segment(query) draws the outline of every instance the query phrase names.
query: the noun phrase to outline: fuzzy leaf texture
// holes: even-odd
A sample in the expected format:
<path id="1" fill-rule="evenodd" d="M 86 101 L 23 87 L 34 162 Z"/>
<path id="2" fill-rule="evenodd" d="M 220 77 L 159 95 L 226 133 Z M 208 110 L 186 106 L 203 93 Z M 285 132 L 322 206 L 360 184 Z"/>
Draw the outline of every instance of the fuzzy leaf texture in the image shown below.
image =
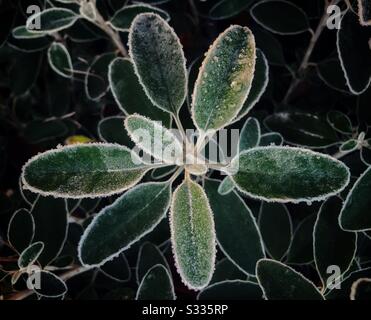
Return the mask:
<path id="1" fill-rule="evenodd" d="M 272 146 L 270 147 L 257 147 L 243 152 L 238 156 L 232 160 L 231 168 L 238 168 L 238 172 L 231 176 L 239 190 L 252 197 L 268 201 L 284 202 L 319 201 L 324 199 L 343 190 L 349 181 L 350 175 L 349 170 L 342 162 L 323 154 L 304 149 L 285 147 Z"/>
<path id="2" fill-rule="evenodd" d="M 176 114 L 184 102 L 186 97 L 187 77 L 184 54 L 179 40 L 173 29 L 168 25 L 166 21 L 157 14 L 149 13 L 138 14 L 132 23 L 129 35 L 129 52 L 134 64 L 134 67 L 140 81 L 147 95 L 155 105 L 165 111 Z"/>
<path id="3" fill-rule="evenodd" d="M 171 237 L 172 241 L 173 251 L 178 271 L 183 281 L 190 289 L 199 290 L 205 287 L 210 281 L 214 270 L 215 256 L 216 252 L 215 243 L 215 233 L 213 217 L 208 200 L 204 191 L 198 184 L 188 179 L 186 179 L 176 190 L 173 195 L 170 216 Z"/>
<path id="4" fill-rule="evenodd" d="M 69 146 L 45 152 L 30 159 L 23 168 L 22 175 L 22 180 L 26 188 L 38 193 L 45 195 L 52 195 L 57 197 L 72 198 L 94 197 L 103 196 L 124 191 L 137 183 L 142 177 L 146 171 L 146 167 L 140 161 L 128 148 L 122 146 L 111 144 L 89 144 L 81 145 Z M 133 163 L 134 158 L 137 164 Z"/>
<path id="5" fill-rule="evenodd" d="M 210 48 L 202 65 L 195 86 L 192 101 L 192 108 L 193 120 L 197 128 L 204 132 L 211 130 L 217 130 L 225 126 L 232 121 L 241 109 L 249 93 L 254 74 L 256 57 L 256 52 L 254 36 L 247 27 L 235 26 L 231 26 L 219 36 Z"/>

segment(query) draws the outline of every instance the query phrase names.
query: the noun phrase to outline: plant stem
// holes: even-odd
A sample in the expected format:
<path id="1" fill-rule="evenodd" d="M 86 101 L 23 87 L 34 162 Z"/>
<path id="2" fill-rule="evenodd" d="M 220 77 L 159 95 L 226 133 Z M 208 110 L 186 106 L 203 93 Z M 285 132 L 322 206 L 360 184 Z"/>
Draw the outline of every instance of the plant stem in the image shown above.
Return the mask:
<path id="1" fill-rule="evenodd" d="M 292 81 L 286 94 L 283 100 L 284 104 L 288 104 L 293 93 L 296 88 L 301 81 L 300 77 L 308 67 L 311 56 L 318 40 L 324 29 L 326 25 L 326 21 L 328 17 L 327 8 L 332 5 L 335 5 L 341 1 L 339 0 L 332 0 L 329 4 L 327 0 L 325 4 L 324 12 L 315 31 L 312 31 L 312 36 L 309 44 L 302 61 L 298 69 L 297 73 L 300 78 L 295 77 Z"/>

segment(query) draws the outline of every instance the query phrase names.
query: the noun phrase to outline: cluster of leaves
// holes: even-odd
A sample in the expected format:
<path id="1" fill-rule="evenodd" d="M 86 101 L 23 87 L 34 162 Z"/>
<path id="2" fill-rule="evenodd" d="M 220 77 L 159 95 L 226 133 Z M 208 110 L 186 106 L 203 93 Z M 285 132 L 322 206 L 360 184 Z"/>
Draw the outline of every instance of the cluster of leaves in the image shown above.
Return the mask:
<path id="1" fill-rule="evenodd" d="M 371 239 L 370 193 L 371 185 L 371 142 L 367 127 L 371 123 L 370 1 L 302 1 L 270 0 L 232 0 L 210 1 L 154 0 L 129 3 L 121 0 L 38 0 L 40 11 L 27 16 L 34 2 L 18 1 L 3 9 L 8 17 L 0 51 L 2 99 L 0 173 L 3 177 L 0 210 L 0 294 L 10 299 L 38 298 L 99 299 L 172 299 L 190 296 L 202 299 L 359 299 L 370 297 L 371 257 L 369 248 Z M 241 128 L 238 154 L 228 163 L 198 162 L 218 131 L 226 128 Z M 326 31 L 327 7 L 336 4 L 342 9 L 338 29 Z M 136 150 L 149 154 L 156 161 L 144 162 Z M 27 288 L 31 277 L 40 280 L 40 287 Z M 197 137 L 187 137 L 184 128 L 196 128 Z M 340 272 L 328 282 L 333 265 Z M 143 131 L 149 133 L 150 140 L 140 139 Z M 277 12 L 291 19 L 277 19 Z M 156 146 L 156 137 L 161 137 L 163 144 Z M 204 58 L 199 57 L 210 44 Z"/>

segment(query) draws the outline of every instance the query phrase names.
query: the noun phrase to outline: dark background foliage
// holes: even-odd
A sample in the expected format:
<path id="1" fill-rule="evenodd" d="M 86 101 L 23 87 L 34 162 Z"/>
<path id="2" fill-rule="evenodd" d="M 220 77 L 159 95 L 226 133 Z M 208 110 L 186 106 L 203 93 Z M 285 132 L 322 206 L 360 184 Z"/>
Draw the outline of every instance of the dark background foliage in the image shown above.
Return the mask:
<path id="1" fill-rule="evenodd" d="M 20 190 L 19 179 L 22 166 L 33 155 L 65 143 L 71 136 L 80 135 L 96 141 L 101 141 L 96 128 L 100 120 L 109 116 L 122 115 L 109 91 L 96 101 L 91 100 L 85 95 L 84 83 L 87 70 L 97 56 L 115 50 L 111 43 L 102 33 L 91 26 L 83 31 L 77 27 L 61 32 L 59 40 L 68 47 L 76 71 L 72 80 L 60 77 L 49 66 L 46 53 L 52 39 L 20 41 L 13 38 L 11 32 L 14 27 L 25 24 L 28 6 L 37 4 L 41 7 L 48 6 L 49 1 L 39 0 L 0 0 L 0 223 L 0 281 L 0 297 L 16 297 L 18 290 L 22 294 L 26 288 L 23 277 L 12 286 L 9 272 L 17 269 L 16 265 L 18 254 L 11 249 L 7 242 L 7 230 L 10 219 L 15 211 L 24 208 L 30 209 L 36 198 L 35 194 Z M 211 17 L 210 11 L 218 1 L 214 0 L 201 1 L 172 0 L 158 5 L 170 14 L 171 22 L 184 48 L 189 67 L 201 57 L 215 38 L 231 24 L 247 26 L 253 30 L 259 48 L 266 54 L 269 64 L 269 84 L 264 94 L 250 114 L 258 119 L 264 132 L 278 131 L 285 137 L 285 144 L 304 145 L 311 143 L 310 136 L 327 129 L 326 116 L 329 111 L 337 110 L 347 115 L 352 122 L 353 138 L 363 131 L 369 137 L 368 127 L 371 123 L 371 87 L 360 94 L 351 93 L 340 65 L 336 43 L 338 31 L 324 28 L 314 46 L 308 61 L 302 66 L 303 58 L 308 51 L 312 37 L 324 13 L 325 0 L 293 0 L 289 1 L 304 11 L 312 32 L 306 31 L 291 35 L 278 34 L 267 30 L 253 18 L 249 10 L 257 1 L 246 1 L 247 7 L 229 18 L 217 19 Z M 106 272 L 91 270 L 73 277 L 67 281 L 68 288 L 67 299 L 133 299 L 138 286 L 136 282 L 135 271 L 140 246 L 146 241 L 158 246 L 166 258 L 173 275 L 177 298 L 195 299 L 196 294 L 186 289 L 176 273 L 168 237 L 169 232 L 167 223 L 161 223 L 154 232 L 125 252 L 126 257 L 107 268 Z M 291 241 L 291 265 L 319 286 L 320 282 L 313 263 L 312 233 L 314 220 L 309 217 L 317 215 L 320 203 L 287 205 L 294 230 L 306 223 L 309 227 L 300 229 Z M 113 198 L 98 200 L 68 201 L 67 207 L 70 215 L 68 236 L 62 251 L 52 265 L 56 267 L 55 274 L 64 275 L 78 266 L 79 262 L 76 256 L 76 245 L 84 227 L 88 224 L 90 217 L 106 204 L 113 202 Z M 350 167 L 353 181 L 371 164 L 371 151 L 358 151 L 343 156 L 342 160 Z M 370 266 L 371 256 L 371 241 L 367 233 L 359 233 L 357 259 L 352 267 L 352 271 Z M 311 122 L 306 117 L 300 116 L 291 124 L 278 124 L 269 126 L 269 117 L 286 112 L 318 117 L 324 120 Z M 47 216 L 41 224 L 54 225 L 55 231 L 59 228 L 52 216 L 61 204 L 54 200 L 38 209 L 41 216 Z M 357 46 L 347 47 L 348 60 L 356 62 L 361 57 L 367 57 L 361 61 L 361 69 L 370 70 L 370 51 L 362 54 Z M 127 2 L 123 0 L 97 0 L 101 12 L 107 18 Z M 333 155 L 338 152 L 339 145 L 350 137 L 336 132 L 335 143 L 320 150 Z M 280 12 L 269 12 L 269 19 L 279 26 L 296 18 Z M 259 214 L 260 202 L 249 199 L 244 199 L 257 218 Z M 235 267 L 226 263 L 226 269 L 236 280 L 242 276 Z M 186 104 L 181 111 L 181 119 L 187 124 L 191 123 Z M 125 280 L 130 268 L 132 273 L 129 281 L 115 281 L 112 276 Z M 300 142 L 295 141 L 302 133 L 299 128 L 307 130 Z M 242 128 L 246 117 L 232 126 Z M 370 36 L 370 27 L 362 26 L 361 30 Z M 339 5 L 344 11 L 348 4 L 341 0 Z M 121 33 L 123 43 L 127 43 L 127 33 Z M 352 10 L 357 14 L 357 3 L 353 2 Z M 218 261 L 224 259 L 223 254 L 218 251 Z M 219 274 L 220 279 L 226 279 L 225 274 Z M 58 244 L 59 238 L 49 240 Z M 359 68 L 350 63 L 349 68 Z M 125 258 L 130 266 L 127 270 Z M 37 298 L 33 294 L 27 298 Z"/>

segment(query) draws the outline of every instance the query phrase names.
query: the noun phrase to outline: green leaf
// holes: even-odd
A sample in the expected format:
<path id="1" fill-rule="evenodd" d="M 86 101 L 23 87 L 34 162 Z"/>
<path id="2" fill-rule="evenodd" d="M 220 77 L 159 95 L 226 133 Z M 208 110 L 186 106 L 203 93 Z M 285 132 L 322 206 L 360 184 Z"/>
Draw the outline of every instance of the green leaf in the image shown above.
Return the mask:
<path id="1" fill-rule="evenodd" d="M 169 127 L 170 123 L 170 115 L 156 107 L 147 96 L 136 75 L 134 69 L 132 62 L 126 58 L 117 58 L 110 63 L 109 70 L 109 81 L 111 90 L 118 106 L 126 114 L 131 114 L 138 113 L 151 119 L 154 120 L 162 121 L 164 126 Z"/>
<path id="2" fill-rule="evenodd" d="M 259 145 L 262 146 L 269 146 L 274 145 L 279 146 L 283 145 L 284 140 L 281 134 L 273 132 L 272 133 L 268 133 L 261 135 Z"/>
<path id="3" fill-rule="evenodd" d="M 344 113 L 334 110 L 332 110 L 327 113 L 327 120 L 333 129 L 343 134 L 351 134 L 352 132 L 352 125 L 350 120 Z"/>
<path id="4" fill-rule="evenodd" d="M 35 224 L 35 233 L 33 238 L 33 242 L 43 242 L 44 248 L 38 258 L 38 262 L 44 267 L 54 261 L 60 253 L 66 241 L 68 229 L 66 200 L 50 197 L 45 197 L 39 196 L 33 206 L 31 211 Z"/>
<path id="5" fill-rule="evenodd" d="M 264 123 L 270 130 L 278 132 L 282 135 L 287 142 L 293 144 L 305 147 L 322 148 L 336 144 L 339 140 L 334 129 L 328 124 L 326 120 L 316 115 L 298 112 L 279 112 L 269 116 L 265 119 Z"/>
<path id="6" fill-rule="evenodd" d="M 121 9 L 117 11 L 110 21 L 110 23 L 114 29 L 123 32 L 128 32 L 133 21 L 138 14 L 145 13 L 152 13 L 157 14 L 161 17 L 166 21 L 170 20 L 169 14 L 165 11 L 155 7 L 145 4 L 135 4 L 133 5 L 126 5 Z"/>
<path id="7" fill-rule="evenodd" d="M 249 93 L 254 74 L 255 67 L 256 53 L 254 36 L 248 28 L 234 25 L 223 32 L 215 41 L 207 53 L 199 73 L 194 89 L 192 101 L 192 114 L 195 125 L 200 131 L 217 130 L 229 124 L 239 113 Z"/>
<path id="8" fill-rule="evenodd" d="M 263 293 L 260 287 L 255 283 L 249 281 L 235 280 L 227 280 L 221 282 L 215 283 L 207 287 L 200 292 L 197 297 L 197 300 L 261 300 L 263 296 Z"/>
<path id="9" fill-rule="evenodd" d="M 195 290 L 199 290 L 205 287 L 210 282 L 214 269 L 216 249 L 215 246 L 215 230 L 212 212 L 205 191 L 196 183 L 187 178 L 174 192 L 173 197 L 170 214 L 171 239 L 176 265 L 183 282 L 191 289 Z"/>
<path id="10" fill-rule="evenodd" d="M 35 264 L 33 263 L 37 260 L 44 248 L 44 243 L 42 242 L 36 242 L 32 244 L 22 252 L 18 260 L 18 265 L 20 269 L 26 268 L 30 265 Z"/>
<path id="11" fill-rule="evenodd" d="M 109 144 L 90 143 L 90 144 L 66 146 L 61 148 L 47 151 L 32 158 L 24 165 L 22 172 L 22 181 L 25 187 L 30 190 L 44 195 L 52 195 L 57 197 L 72 198 L 77 198 L 107 196 L 113 194 L 120 193 L 135 185 L 149 168 L 142 164 L 138 156 L 127 148 L 119 145 Z"/>
<path id="12" fill-rule="evenodd" d="M 257 265 L 257 271 L 256 273 L 258 278 L 259 284 L 263 290 L 265 296 L 267 300 L 324 300 L 324 298 L 312 282 L 311 282 L 293 269 L 279 262 L 268 259 L 261 259 Z"/>
<path id="13" fill-rule="evenodd" d="M 273 258 L 280 261 L 286 254 L 291 243 L 292 235 L 292 222 L 288 211 L 285 205 L 277 203 L 270 203 L 262 202 L 258 221 L 261 234 L 267 253 Z"/>
<path id="14" fill-rule="evenodd" d="M 369 43 L 369 39 L 371 36 L 371 31 L 360 24 L 357 15 L 352 10 L 348 10 L 344 15 L 341 20 L 337 35 L 337 49 L 339 58 L 346 80 L 347 85 L 351 93 L 358 95 L 366 91 L 371 82 L 371 59 Z"/>
<path id="15" fill-rule="evenodd" d="M 174 133 L 160 124 L 145 117 L 137 114 L 128 116 L 125 120 L 125 127 L 129 135 L 135 144 L 144 151 L 158 160 L 168 164 L 183 164 L 183 147 L 180 141 Z"/>
<path id="16" fill-rule="evenodd" d="M 125 282 L 130 280 L 131 276 L 131 271 L 130 266 L 124 253 L 121 253 L 116 257 L 111 260 L 106 262 L 103 266 L 100 267 L 101 272 L 108 277 L 113 280 L 120 282 Z"/>
<path id="17" fill-rule="evenodd" d="M 10 220 L 8 225 L 7 236 L 8 241 L 13 248 L 17 250 L 17 252 L 21 252 L 28 247 L 31 243 L 34 236 L 35 223 L 33 217 L 28 210 L 24 209 L 18 209 L 12 216 Z"/>
<path id="18" fill-rule="evenodd" d="M 167 269 L 162 265 L 158 264 L 151 268 L 145 275 L 137 291 L 136 300 L 175 300 L 176 298 L 172 281 L 171 277 Z"/>
<path id="19" fill-rule="evenodd" d="M 168 264 L 163 254 L 158 247 L 153 244 L 149 242 L 145 242 L 140 248 L 138 255 L 138 258 L 136 270 L 136 279 L 139 284 L 145 275 L 153 266 L 157 265 L 161 265 L 165 267 L 170 273 L 170 269 Z"/>
<path id="20" fill-rule="evenodd" d="M 356 150 L 358 147 L 358 141 L 355 139 L 350 139 L 346 141 L 339 147 L 339 150 L 342 152 L 350 152 Z"/>
<path id="21" fill-rule="evenodd" d="M 307 31 L 310 27 L 307 15 L 302 9 L 290 2 L 281 0 L 262 0 L 250 8 L 250 13 L 256 22 L 264 28 L 274 33 L 282 35 L 292 35 L 301 33 Z"/>
<path id="22" fill-rule="evenodd" d="M 61 8 L 50 8 L 35 14 L 28 18 L 26 25 L 26 27 L 30 32 L 35 33 L 50 33 L 57 32 L 70 27 L 80 18 L 76 13 L 69 9 Z M 39 28 L 34 28 L 35 25 L 38 26 L 38 22 L 40 22 Z"/>
<path id="23" fill-rule="evenodd" d="M 114 116 L 112 117 L 107 117 L 101 120 L 98 124 L 98 134 L 100 139 L 105 142 L 110 143 L 115 143 L 126 146 L 132 148 L 136 145 L 132 141 L 124 127 L 124 123 L 125 117 Z"/>
<path id="24" fill-rule="evenodd" d="M 341 162 L 327 155 L 304 149 L 288 147 L 271 146 L 269 147 L 259 147 L 247 150 L 232 160 L 231 167 L 238 168 L 238 172 L 231 176 L 237 187 L 240 191 L 254 198 L 268 201 L 283 202 L 320 201 L 343 190 L 349 182 L 350 174 L 349 169 Z"/>
<path id="25" fill-rule="evenodd" d="M 48 58 L 49 64 L 54 71 L 62 77 L 71 78 L 73 74 L 73 68 L 71 58 L 67 49 L 63 44 L 54 42 L 50 47 L 48 51 Z"/>
<path id="26" fill-rule="evenodd" d="M 241 271 L 231 260 L 227 258 L 223 258 L 223 259 L 217 262 L 215 266 L 215 270 L 212 278 L 210 282 L 210 284 L 211 284 L 227 280 L 241 280 L 246 279 L 246 274 Z"/>
<path id="27" fill-rule="evenodd" d="M 37 271 L 33 274 L 34 279 L 40 279 L 40 286 L 36 286 L 32 289 L 41 297 L 53 298 L 57 298 L 63 296 L 67 291 L 67 287 L 64 281 L 60 278 L 54 274 L 50 272 L 45 270 Z"/>
<path id="28" fill-rule="evenodd" d="M 263 245 L 259 230 L 251 211 L 237 194 L 233 191 L 228 194 L 223 196 L 218 193 L 219 182 L 215 180 L 205 180 L 205 189 L 211 205 L 214 215 L 217 241 L 219 246 L 224 254 L 242 271 L 247 274 L 254 274 L 256 262 L 260 259 L 264 257 Z"/>
<path id="29" fill-rule="evenodd" d="M 356 252 L 356 248 L 357 234 L 343 231 L 338 224 L 338 219 L 340 211 L 342 207 L 342 200 L 337 197 L 332 197 L 321 205 L 314 228 L 314 241 L 313 243 L 315 264 L 321 279 L 324 287 L 326 288 L 329 275 L 327 271 L 328 267 L 334 265 L 338 266 L 342 276 L 350 268 Z"/>
<path id="30" fill-rule="evenodd" d="M 154 105 L 167 112 L 177 114 L 184 102 L 186 97 L 187 81 L 187 75 L 184 55 L 180 41 L 172 28 L 158 15 L 151 13 L 145 13 L 137 15 L 132 24 L 129 35 L 129 52 L 134 64 L 134 68 L 140 82 L 148 96 Z"/>
<path id="31" fill-rule="evenodd" d="M 260 141 L 260 135 L 261 131 L 260 129 L 260 125 L 257 119 L 252 117 L 247 119 L 241 131 L 240 135 L 239 148 L 240 152 L 258 146 Z"/>
<path id="32" fill-rule="evenodd" d="M 18 26 L 12 30 L 12 34 L 15 39 L 33 39 L 40 38 L 46 36 L 43 34 L 39 34 L 31 32 L 25 27 L 27 26 Z"/>
<path id="33" fill-rule="evenodd" d="M 264 93 L 268 85 L 269 79 L 269 67 L 268 62 L 264 54 L 261 50 L 257 49 L 256 52 L 256 64 L 255 69 L 250 91 L 246 100 L 243 105 L 242 109 L 239 112 L 234 121 L 235 122 L 247 115 L 260 99 Z"/>
<path id="34" fill-rule="evenodd" d="M 115 59 L 116 55 L 115 53 L 105 53 L 96 57 L 88 69 L 86 74 L 85 81 L 85 91 L 88 98 L 94 101 L 97 101 L 105 95 L 109 89 L 109 83 L 108 76 L 109 66 L 111 62 Z"/>
<path id="35" fill-rule="evenodd" d="M 371 217 L 368 213 L 371 205 L 371 199 L 370 195 L 371 191 L 371 167 L 369 167 L 357 180 L 349 192 L 347 197 L 345 201 L 339 218 L 339 222 L 342 229 L 348 231 L 360 231 L 371 230 Z"/>
<path id="36" fill-rule="evenodd" d="M 210 10 L 209 15 L 211 19 L 217 20 L 221 20 L 230 18 L 238 14 L 247 8 L 253 1 L 251 0 L 221 0 L 213 6 Z"/>
<path id="37" fill-rule="evenodd" d="M 164 217 L 169 207 L 170 199 L 170 185 L 166 182 L 164 183 L 149 183 L 141 184 L 125 193 L 116 200 L 113 204 L 106 207 L 97 214 L 89 225 L 80 241 L 78 250 L 80 259 L 83 264 L 87 266 L 99 266 L 110 260 L 129 247 L 145 235 L 152 231 Z"/>
<path id="38" fill-rule="evenodd" d="M 316 215 L 312 214 L 304 219 L 297 227 L 295 231 L 287 257 L 286 262 L 290 264 L 308 264 L 312 262 L 314 258 L 313 247 L 313 234 L 314 226 L 316 219 Z"/>
<path id="39" fill-rule="evenodd" d="M 218 188 L 218 193 L 222 195 L 226 195 L 230 193 L 235 187 L 233 180 L 228 176 L 224 178 L 224 179 L 220 184 Z"/>

